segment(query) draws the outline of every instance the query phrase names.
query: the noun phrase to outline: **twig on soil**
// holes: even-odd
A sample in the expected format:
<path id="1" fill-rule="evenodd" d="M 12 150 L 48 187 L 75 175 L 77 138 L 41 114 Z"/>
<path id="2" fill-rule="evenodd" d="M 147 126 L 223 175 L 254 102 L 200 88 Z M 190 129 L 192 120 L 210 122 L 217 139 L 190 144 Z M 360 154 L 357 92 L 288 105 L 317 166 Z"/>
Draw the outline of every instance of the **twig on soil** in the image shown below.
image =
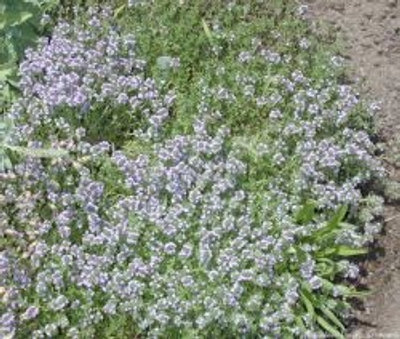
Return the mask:
<path id="1" fill-rule="evenodd" d="M 398 215 L 395 215 L 391 217 L 384 220 L 385 223 L 387 223 L 396 219 L 400 217 L 400 214 L 396 214 Z"/>

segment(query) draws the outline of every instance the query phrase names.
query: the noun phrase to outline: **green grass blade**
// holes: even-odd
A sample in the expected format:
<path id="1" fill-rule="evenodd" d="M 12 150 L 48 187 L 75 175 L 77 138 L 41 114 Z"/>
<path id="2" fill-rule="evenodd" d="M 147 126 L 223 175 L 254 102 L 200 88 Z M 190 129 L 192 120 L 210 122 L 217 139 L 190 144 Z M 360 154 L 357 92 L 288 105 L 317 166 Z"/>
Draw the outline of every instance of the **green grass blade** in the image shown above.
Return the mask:
<path id="1" fill-rule="evenodd" d="M 343 331 L 345 331 L 345 328 L 343 324 L 342 323 L 331 310 L 326 307 L 323 306 L 319 308 L 326 316 L 328 318 L 339 328 Z"/>
<path id="2" fill-rule="evenodd" d="M 337 249 L 337 255 L 345 257 L 353 256 L 364 255 L 368 253 L 368 249 L 364 248 L 354 248 L 346 246 L 339 246 Z"/>
<path id="3" fill-rule="evenodd" d="M 323 318 L 319 316 L 317 316 L 316 319 L 318 323 L 321 327 L 322 328 L 335 338 L 338 339 L 345 339 L 345 336 L 342 334 L 334 327 L 330 324 Z"/>
<path id="4" fill-rule="evenodd" d="M 368 253 L 368 249 L 362 248 L 355 248 L 347 246 L 341 245 L 337 246 L 335 246 L 324 250 L 317 253 L 317 256 L 320 257 L 338 256 L 343 257 L 350 257 L 355 256 L 364 255 Z"/>
<path id="5" fill-rule="evenodd" d="M 59 149 L 35 149 L 16 146 L 13 146 L 5 145 L 7 148 L 20 154 L 31 157 L 38 158 L 50 158 L 63 157 L 68 155 L 69 153 L 68 151 Z"/>
<path id="6" fill-rule="evenodd" d="M 295 319 L 295 321 L 298 327 L 302 329 L 304 331 L 306 331 L 306 328 L 302 319 L 301 316 L 296 316 Z"/>
<path id="7" fill-rule="evenodd" d="M 340 223 L 344 218 L 347 212 L 348 207 L 345 205 L 339 209 L 325 227 L 315 232 L 313 236 L 316 238 L 320 237 L 340 227 Z"/>
<path id="8" fill-rule="evenodd" d="M 125 4 L 120 6 L 115 10 L 114 14 L 114 18 L 116 18 L 125 10 L 126 6 Z"/>
<path id="9" fill-rule="evenodd" d="M 296 216 L 296 221 L 300 224 L 306 224 L 312 221 L 315 215 L 315 203 L 314 201 L 310 201 L 305 204 L 305 205 Z"/>
<path id="10" fill-rule="evenodd" d="M 205 20 L 203 18 L 202 21 L 202 25 L 205 33 L 207 37 L 211 42 L 212 39 L 212 35 L 211 31 L 208 26 Z"/>
<path id="11" fill-rule="evenodd" d="M 300 295 L 303 302 L 306 308 L 307 312 L 311 317 L 313 319 L 315 319 L 315 309 L 312 303 L 306 295 L 305 291 L 301 292 L 300 291 Z"/>

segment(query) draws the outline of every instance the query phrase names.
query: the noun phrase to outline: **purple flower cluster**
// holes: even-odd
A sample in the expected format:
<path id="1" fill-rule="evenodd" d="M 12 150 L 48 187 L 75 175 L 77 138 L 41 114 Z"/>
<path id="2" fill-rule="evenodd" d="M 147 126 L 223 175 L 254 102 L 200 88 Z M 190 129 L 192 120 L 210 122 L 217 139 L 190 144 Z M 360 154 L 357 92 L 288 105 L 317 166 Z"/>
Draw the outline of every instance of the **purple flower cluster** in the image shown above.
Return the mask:
<path id="1" fill-rule="evenodd" d="M 142 331 L 154 336 L 164 334 L 169 327 L 206 330 L 218 322 L 222 328 L 230 328 L 233 323 L 235 333 L 249 333 L 255 327 L 266 333 L 279 333 L 279 327 L 268 322 L 269 316 L 280 322 L 292 320 L 297 298 L 297 284 L 294 278 L 277 276 L 274 267 L 284 260 L 284 251 L 294 243 L 295 223 L 289 216 L 285 217 L 286 227 L 293 229 L 280 238 L 272 236 L 273 225 L 264 221 L 271 217 L 273 206 L 256 218 L 258 201 L 247 192 L 245 186 L 248 168 L 229 148 L 229 131 L 223 127 L 214 134 L 209 132 L 205 121 L 199 120 L 193 126 L 194 134 L 177 136 L 155 144 L 151 152 L 132 159 L 120 151 L 115 151 L 111 159 L 123 175 L 121 185 L 125 186 L 125 195 L 105 210 L 104 184 L 90 178 L 90 173 L 84 168 L 80 169 L 78 182 L 68 190 L 50 178 L 60 171 L 43 167 L 44 177 L 34 179 L 37 186 L 47 182 L 48 200 L 54 200 L 51 210 L 53 218 L 50 226 L 40 216 L 40 202 L 36 201 L 36 210 L 32 212 L 40 223 L 36 225 L 38 234 L 29 246 L 28 267 L 36 273 L 25 285 L 35 291 L 40 304 L 9 303 L 10 329 L 14 330 L 28 321 L 45 314 L 63 314 L 83 303 L 88 309 L 88 314 L 75 323 L 73 328 L 79 333 L 89 326 L 95 326 L 104 319 L 121 313 L 129 315 Z M 53 335 L 64 328 L 56 320 L 33 331 L 33 336 Z M 11 281 L 16 282 L 15 273 L 11 274 L 10 253 L 4 252 L 5 287 Z M 264 303 L 264 290 L 271 287 L 282 292 L 274 294 L 274 303 Z M 16 262 L 15 267 L 26 267 L 26 263 Z M 20 216 L 19 223 L 31 219 Z M 101 301 L 96 300 L 99 293 L 103 296 Z M 61 173 L 66 179 L 67 173 Z"/>
<path id="2" fill-rule="evenodd" d="M 21 66 L 23 96 L 13 106 L 8 115 L 16 124 L 13 142 L 35 149 L 47 146 L 69 150 L 70 156 L 56 159 L 23 158 L 15 167 L 15 177 L 0 184 L 0 235 L 6 235 L 10 245 L 0 251 L 0 337 L 22 336 L 28 328 L 33 339 L 63 335 L 69 338 L 95 337 L 90 330 L 119 317 L 126 317 L 140 332 L 151 337 L 167 337 L 170 329 L 209 335 L 217 328 L 233 337 L 246 337 L 255 333 L 280 338 L 289 327 L 295 337 L 304 334 L 294 321 L 298 312 L 300 285 L 307 281 L 312 289 L 320 291 L 323 285 L 314 256 L 320 244 L 304 244 L 297 241 L 324 226 L 330 214 L 343 204 L 349 204 L 356 211 L 368 207 L 362 218 L 366 225 L 364 233 L 356 227 L 339 231 L 335 243 L 359 246 L 370 240 L 379 229 L 374 219 L 380 212 L 381 201 L 376 197 L 363 198 L 359 186 L 384 172 L 373 155 L 375 147 L 362 127 L 355 123 L 361 103 L 350 87 L 337 85 L 329 78 L 319 83 L 308 77 L 303 69 L 285 71 L 292 58 L 264 47 L 258 39 L 253 39 L 256 46 L 237 53 L 234 71 L 221 62 L 217 77 L 200 79 L 191 133 L 163 133 L 175 95 L 158 88 L 156 80 L 145 76 L 146 62 L 137 56 L 135 37 L 120 34 L 112 27 L 110 10 L 106 8 L 101 11 L 91 9 L 89 23 L 58 24 L 50 42 L 43 41 L 36 50 L 30 50 Z M 122 125 L 132 123 L 129 139 L 125 134 L 124 140 L 148 145 L 136 156 L 99 134 L 93 138 L 93 127 L 104 112 L 111 112 Z M 263 118 L 252 135 L 233 132 L 230 112 L 256 113 Z M 324 213 L 306 225 L 299 225 L 295 216 L 307 200 L 313 200 Z M 358 273 L 356 266 L 344 261 L 341 266 L 344 277 L 355 278 Z M 216 26 L 218 39 L 234 44 L 236 36 Z M 254 73 L 254 65 L 268 69 L 268 74 Z M 176 67 L 180 60 L 162 56 L 161 63 L 172 61 Z M 102 126 L 118 135 L 118 125 Z M 301 48 L 310 49 L 310 41 L 300 40 Z M 304 322 L 314 330 L 311 319 Z M 340 294 L 337 290 L 332 291 L 334 298 Z M 130 6 L 144 3 L 131 1 Z"/>
<path id="3" fill-rule="evenodd" d="M 237 58 L 239 65 L 233 86 L 230 77 L 221 77 L 216 85 L 205 78 L 199 82 L 202 98 L 201 106 L 209 113 L 211 105 L 225 110 L 227 101 L 231 107 L 236 105 L 250 111 L 259 111 L 262 116 L 266 111 L 268 115 L 263 125 L 263 137 L 255 136 L 254 140 L 259 145 L 254 145 L 253 150 L 260 153 L 260 157 L 273 159 L 273 166 L 277 169 L 292 168 L 291 178 L 283 183 L 289 187 L 280 187 L 279 190 L 291 190 L 294 194 L 307 195 L 312 194 L 312 198 L 316 200 L 320 208 L 336 209 L 343 204 L 357 205 L 362 200 L 360 186 L 371 179 L 384 176 L 384 169 L 374 155 L 376 149 L 363 125 L 356 122 L 360 116 L 364 116 L 366 126 L 375 113 L 375 106 L 364 107 L 357 93 L 348 85 L 338 85 L 329 78 L 317 81 L 306 76 L 302 70 L 295 70 L 284 77 L 285 56 L 280 60 L 279 55 L 257 43 L 256 48 L 252 51 L 239 52 Z M 270 74 L 263 76 L 255 76 L 251 69 L 253 65 L 266 64 Z M 248 138 L 247 145 L 255 142 Z M 268 94 L 261 91 L 268 87 Z M 221 120 L 226 117 L 222 113 Z"/>
<path id="4" fill-rule="evenodd" d="M 108 7 L 100 10 L 91 8 L 89 15 L 93 18 L 88 22 L 71 24 L 66 22 L 59 23 L 54 30 L 51 41 L 43 39 L 36 50 L 27 50 L 25 60 L 20 64 L 21 79 L 20 83 L 24 99 L 20 101 L 25 110 L 31 111 L 29 125 L 35 125 L 40 121 L 44 123 L 54 123 L 53 117 L 60 116 L 60 112 L 69 108 L 73 110 L 75 118 L 82 121 L 99 112 L 104 116 L 107 110 L 122 110 L 119 127 L 129 125 L 137 126 L 137 120 L 145 119 L 142 134 L 151 137 L 156 136 L 169 116 L 168 108 L 174 103 L 175 95 L 171 92 L 163 93 L 152 79 L 145 76 L 146 62 L 137 56 L 136 38 L 131 34 L 121 35 L 112 25 L 112 14 Z M 71 113 L 67 114 L 68 119 L 59 128 L 66 133 L 70 133 Z M 85 128 L 90 129 L 92 124 L 103 123 L 102 116 L 97 116 Z M 15 111 L 16 118 L 20 112 Z"/>

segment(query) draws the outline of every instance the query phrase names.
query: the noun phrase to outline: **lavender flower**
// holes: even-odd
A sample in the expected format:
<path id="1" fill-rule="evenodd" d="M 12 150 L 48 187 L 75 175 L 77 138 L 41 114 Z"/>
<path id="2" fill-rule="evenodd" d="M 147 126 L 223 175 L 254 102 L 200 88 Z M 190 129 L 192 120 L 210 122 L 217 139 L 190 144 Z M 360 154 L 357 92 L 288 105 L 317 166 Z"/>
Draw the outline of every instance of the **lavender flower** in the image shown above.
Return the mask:
<path id="1" fill-rule="evenodd" d="M 204 333 L 217 327 L 235 337 L 251 335 L 253 330 L 263 336 L 281 337 L 284 329 L 293 328 L 294 335 L 304 334 L 294 323 L 299 301 L 299 286 L 306 280 L 314 290 L 324 294 L 315 253 L 325 244 L 298 242 L 311 237 L 342 204 L 349 204 L 355 211 L 369 208 L 364 231 L 346 226 L 332 241 L 336 244 L 363 245 L 380 229 L 373 219 L 381 213 L 381 201 L 373 196 L 365 200 L 359 186 L 384 172 L 374 156 L 375 144 L 357 123 L 359 99 L 350 87 L 336 85 L 329 76 L 317 83 L 300 64 L 291 65 L 292 56 L 265 46 L 259 37 L 254 37 L 252 46 L 242 47 L 239 38 L 216 23 L 213 68 L 219 72 L 200 79 L 190 89 L 196 96 L 165 88 L 151 74 L 152 67 L 140 55 L 140 40 L 131 34 L 120 33 L 114 25 L 111 8 L 90 9 L 90 19 L 79 19 L 73 24 L 62 22 L 55 27 L 52 42 L 42 41 L 36 49 L 28 50 L 20 68 L 22 96 L 7 113 L 16 125 L 11 144 L 37 148 L 48 146 L 67 149 L 71 155 L 64 159 L 23 158 L 16 166 L 14 179 L 0 184 L 7 208 L 1 212 L 0 233 L 12 238 L 12 245 L 0 253 L 0 275 L 5 311 L 1 316 L 0 336 L 18 335 L 34 324 L 33 337 L 64 335 L 79 338 L 117 316 L 127 317 L 151 337 L 166 337 L 170 328 Z M 305 196 L 314 202 L 322 212 L 309 222 L 300 225 L 295 215 L 303 207 Z M 262 117 L 251 135 L 238 131 L 238 122 L 249 110 Z M 170 112 L 180 117 L 185 95 L 193 102 L 184 109 L 193 125 L 181 128 Z M 159 67 L 172 72 L 180 63 L 179 57 L 164 57 L 158 60 Z M 341 262 L 343 275 L 354 280 L 358 273 L 357 266 Z M 309 42 L 302 38 L 298 44 L 307 50 Z M 225 63 L 225 51 L 235 67 Z M 305 318 L 306 325 L 312 327 L 312 321 Z M 285 38 L 276 31 L 275 39 Z M 230 46 L 240 47 L 231 54 Z M 80 317 L 70 317 L 77 311 Z"/>
<path id="2" fill-rule="evenodd" d="M 34 306 L 30 306 L 21 316 L 22 319 L 27 320 L 31 320 L 35 318 L 39 315 L 39 308 L 38 308 Z"/>

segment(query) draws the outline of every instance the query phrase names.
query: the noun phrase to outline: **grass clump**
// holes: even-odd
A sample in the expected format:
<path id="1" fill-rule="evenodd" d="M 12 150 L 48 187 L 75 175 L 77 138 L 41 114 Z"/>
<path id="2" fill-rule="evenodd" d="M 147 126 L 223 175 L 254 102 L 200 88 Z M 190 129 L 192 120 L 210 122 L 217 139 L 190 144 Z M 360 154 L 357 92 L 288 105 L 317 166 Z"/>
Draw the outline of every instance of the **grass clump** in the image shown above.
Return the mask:
<path id="1" fill-rule="evenodd" d="M 61 158 L 25 157 L 15 158 L 14 175 L 2 183 L 1 231 L 8 237 L 0 252 L 1 282 L 3 297 L 0 335 L 14 336 L 90 338 L 95 337 L 238 338 L 315 336 L 329 333 L 340 339 L 345 331 L 342 317 L 349 309 L 348 298 L 361 295 L 344 280 L 357 278 L 359 268 L 347 258 L 365 253 L 364 246 L 372 239 L 373 229 L 364 230 L 358 214 L 374 204 L 361 193 L 360 186 L 382 175 L 382 168 L 374 156 L 375 147 L 370 138 L 373 114 L 350 87 L 338 83 L 342 71 L 331 51 L 314 39 L 295 7 L 285 2 L 209 1 L 133 1 L 115 13 L 111 7 L 92 7 L 71 21 L 57 24 L 50 42 L 44 41 L 37 49 L 28 51 L 20 69 L 22 94 L 6 116 L 14 122 L 14 131 L 7 141 L 9 154 L 10 146 L 40 151 L 51 148 L 67 150 L 69 155 Z"/>

